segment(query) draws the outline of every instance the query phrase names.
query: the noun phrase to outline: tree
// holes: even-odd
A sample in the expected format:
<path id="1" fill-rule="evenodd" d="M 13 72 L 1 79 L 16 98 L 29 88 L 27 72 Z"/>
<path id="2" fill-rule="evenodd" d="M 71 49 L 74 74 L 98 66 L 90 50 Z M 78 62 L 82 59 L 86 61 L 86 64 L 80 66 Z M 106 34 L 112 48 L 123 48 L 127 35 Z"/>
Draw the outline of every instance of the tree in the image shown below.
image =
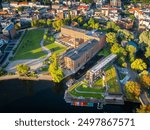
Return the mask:
<path id="1" fill-rule="evenodd" d="M 107 22 L 107 26 L 105 27 L 110 31 L 114 31 L 116 32 L 121 28 L 118 26 L 113 22 Z"/>
<path id="2" fill-rule="evenodd" d="M 143 31 L 140 35 L 139 37 L 140 41 L 139 43 L 141 44 L 144 43 L 148 46 L 150 46 L 150 31 Z"/>
<path id="3" fill-rule="evenodd" d="M 145 105 L 147 106 L 140 105 L 140 108 L 137 108 L 137 112 L 140 113 L 150 113 L 150 105 Z"/>
<path id="4" fill-rule="evenodd" d="M 134 37 L 133 33 L 128 31 L 129 30 L 124 29 L 120 29 L 119 31 L 118 29 L 117 37 L 122 40 L 129 41 L 134 39 Z"/>
<path id="5" fill-rule="evenodd" d="M 57 31 L 60 31 L 62 25 L 63 26 L 64 25 L 63 20 L 60 19 L 55 21 L 52 23 L 53 28 Z"/>
<path id="6" fill-rule="evenodd" d="M 139 84 L 136 82 L 132 81 L 128 81 L 125 85 L 125 90 L 130 93 L 137 97 L 139 96 L 141 91 L 140 88 L 140 84 Z"/>
<path id="7" fill-rule="evenodd" d="M 132 21 L 136 20 L 135 19 L 135 16 L 132 14 L 129 16 Z"/>
<path id="8" fill-rule="evenodd" d="M 79 17 L 77 20 L 78 24 L 81 26 L 83 23 L 84 22 L 83 17 Z"/>
<path id="9" fill-rule="evenodd" d="M 88 22 L 89 27 L 93 29 L 94 29 L 95 25 L 95 22 L 93 18 L 90 18 Z"/>
<path id="10" fill-rule="evenodd" d="M 112 44 L 117 42 L 116 35 L 115 33 L 111 32 L 109 33 L 107 33 L 106 36 L 106 40 L 107 42 Z"/>
<path id="11" fill-rule="evenodd" d="M 146 47 L 145 57 L 148 58 L 150 57 L 150 46 Z"/>
<path id="12" fill-rule="evenodd" d="M 16 67 L 17 73 L 20 75 L 27 75 L 29 73 L 30 69 L 30 67 L 28 65 L 24 64 L 18 64 Z"/>
<path id="13" fill-rule="evenodd" d="M 141 71 L 147 69 L 147 64 L 141 59 L 136 59 L 135 61 L 131 63 L 131 68 L 136 70 L 140 70 Z"/>
<path id="14" fill-rule="evenodd" d="M 49 39 L 50 43 L 54 43 L 55 39 L 54 36 L 50 36 Z"/>
<path id="15" fill-rule="evenodd" d="M 118 43 L 114 43 L 111 48 L 111 52 L 114 54 L 117 54 L 119 56 L 126 56 L 127 54 L 126 50 L 119 44 Z"/>
<path id="16" fill-rule="evenodd" d="M 47 24 L 49 27 L 52 26 L 52 22 L 49 18 L 47 21 Z"/>
<path id="17" fill-rule="evenodd" d="M 136 48 L 135 47 L 131 45 L 127 45 L 126 48 L 126 49 L 129 53 L 129 59 L 131 63 L 135 60 L 135 56 Z"/>
<path id="18" fill-rule="evenodd" d="M 59 66 L 57 60 L 57 56 L 55 53 L 51 56 L 52 62 L 49 67 L 49 72 L 54 82 L 58 83 L 63 79 L 64 75 L 62 70 Z"/>
<path id="19" fill-rule="evenodd" d="M 150 75 L 142 75 L 140 78 L 140 80 L 142 84 L 142 86 L 146 87 L 150 87 Z"/>
<path id="20" fill-rule="evenodd" d="M 0 66 L 0 75 L 1 77 L 4 73 L 3 67 L 2 69 Z"/>

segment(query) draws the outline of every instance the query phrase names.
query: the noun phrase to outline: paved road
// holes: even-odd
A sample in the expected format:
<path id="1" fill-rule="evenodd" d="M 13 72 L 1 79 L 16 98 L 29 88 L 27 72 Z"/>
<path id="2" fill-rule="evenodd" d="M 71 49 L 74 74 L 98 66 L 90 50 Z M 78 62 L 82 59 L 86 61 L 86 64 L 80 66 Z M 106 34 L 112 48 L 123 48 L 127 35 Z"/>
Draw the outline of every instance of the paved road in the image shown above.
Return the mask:
<path id="1" fill-rule="evenodd" d="M 47 48 L 44 46 L 44 39 L 42 39 L 40 43 L 42 50 L 47 53 L 47 56 L 44 58 L 31 59 L 21 60 L 11 61 L 9 65 L 6 67 L 6 71 L 11 72 L 16 72 L 16 65 L 21 64 L 28 64 L 26 65 L 30 66 L 31 70 L 36 70 L 41 67 L 43 66 L 43 61 L 44 61 L 50 57 L 51 55 L 51 51 Z"/>

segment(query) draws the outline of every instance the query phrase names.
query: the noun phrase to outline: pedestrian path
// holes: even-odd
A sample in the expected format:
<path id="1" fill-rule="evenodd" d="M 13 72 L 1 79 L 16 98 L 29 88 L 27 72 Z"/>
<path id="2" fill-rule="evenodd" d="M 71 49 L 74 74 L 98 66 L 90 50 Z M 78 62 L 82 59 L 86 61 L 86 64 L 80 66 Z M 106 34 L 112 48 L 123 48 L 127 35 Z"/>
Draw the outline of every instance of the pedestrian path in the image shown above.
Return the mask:
<path id="1" fill-rule="evenodd" d="M 32 59 L 28 59 L 22 60 L 11 61 L 6 68 L 6 71 L 11 72 L 16 72 L 16 66 L 19 64 L 28 64 L 26 65 L 30 66 L 31 70 L 36 70 L 42 67 L 43 66 L 43 62 L 48 59 L 51 55 L 51 51 L 47 48 L 44 46 L 44 39 L 42 39 L 40 43 L 41 47 L 44 53 L 45 51 L 47 54 L 47 56 L 43 58 Z M 46 29 L 45 32 L 46 34 Z"/>

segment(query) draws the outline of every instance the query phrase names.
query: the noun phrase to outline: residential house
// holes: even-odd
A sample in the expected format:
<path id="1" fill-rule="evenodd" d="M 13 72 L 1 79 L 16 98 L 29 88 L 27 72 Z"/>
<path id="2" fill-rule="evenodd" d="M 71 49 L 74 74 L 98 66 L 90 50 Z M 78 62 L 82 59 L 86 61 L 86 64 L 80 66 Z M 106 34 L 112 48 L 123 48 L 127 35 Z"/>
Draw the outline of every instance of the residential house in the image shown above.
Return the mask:
<path id="1" fill-rule="evenodd" d="M 13 23 L 11 23 L 3 29 L 3 34 L 11 39 L 13 39 L 14 38 L 16 34 L 16 30 Z"/>

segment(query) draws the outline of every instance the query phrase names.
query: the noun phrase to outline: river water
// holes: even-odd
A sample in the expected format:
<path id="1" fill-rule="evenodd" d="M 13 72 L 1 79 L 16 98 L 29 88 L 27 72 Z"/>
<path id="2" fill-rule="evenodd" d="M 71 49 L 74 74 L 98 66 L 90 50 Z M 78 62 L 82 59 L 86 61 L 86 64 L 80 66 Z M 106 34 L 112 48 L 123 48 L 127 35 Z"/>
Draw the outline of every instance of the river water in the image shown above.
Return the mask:
<path id="1" fill-rule="evenodd" d="M 67 88 L 64 84 L 57 84 L 57 85 L 50 81 L 34 81 L 24 80 L 14 79 L 12 80 L 8 80 L 0 81 L 0 112 L 13 112 L 11 113 L 18 112 L 27 112 L 54 113 L 67 113 L 74 112 L 72 113 L 83 112 L 96 113 L 100 112 L 111 113 L 123 113 L 128 112 L 126 113 L 135 112 L 136 107 L 139 107 L 139 104 L 132 103 L 130 102 L 126 102 L 125 105 L 105 105 L 103 109 L 102 110 L 98 110 L 96 105 L 96 103 L 94 107 L 82 107 L 72 106 L 64 101 L 64 93 Z"/>

